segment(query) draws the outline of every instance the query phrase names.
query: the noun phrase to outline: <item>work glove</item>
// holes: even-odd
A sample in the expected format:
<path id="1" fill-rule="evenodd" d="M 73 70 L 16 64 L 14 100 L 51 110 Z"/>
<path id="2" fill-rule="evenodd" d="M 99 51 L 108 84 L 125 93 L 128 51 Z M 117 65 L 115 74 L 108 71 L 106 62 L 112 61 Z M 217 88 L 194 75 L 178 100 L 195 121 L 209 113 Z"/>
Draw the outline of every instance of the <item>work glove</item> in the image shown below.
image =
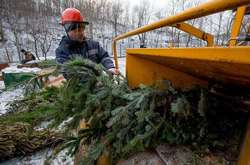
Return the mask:
<path id="1" fill-rule="evenodd" d="M 115 68 L 112 68 L 108 69 L 108 72 L 112 73 L 114 75 L 119 75 L 120 73 L 121 72 L 117 69 Z"/>

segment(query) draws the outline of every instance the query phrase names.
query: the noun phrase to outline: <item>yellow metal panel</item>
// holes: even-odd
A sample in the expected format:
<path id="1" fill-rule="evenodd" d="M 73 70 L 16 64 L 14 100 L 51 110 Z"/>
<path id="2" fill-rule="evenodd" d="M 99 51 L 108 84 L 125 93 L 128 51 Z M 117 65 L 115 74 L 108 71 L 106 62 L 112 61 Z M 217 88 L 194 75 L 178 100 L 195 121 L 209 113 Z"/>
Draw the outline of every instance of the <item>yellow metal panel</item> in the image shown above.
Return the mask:
<path id="1" fill-rule="evenodd" d="M 136 49 L 130 48 L 126 49 L 126 50 L 128 54 L 141 55 L 151 55 L 155 57 L 162 56 L 164 56 L 170 58 L 176 58 L 191 59 L 202 60 L 213 61 L 217 61 L 235 63 L 250 64 L 250 46 L 237 46 L 235 47 L 213 47 L 193 48 L 150 48 Z"/>
<path id="2" fill-rule="evenodd" d="M 138 57 L 134 55 L 131 55 L 127 54 L 126 59 L 126 74 L 128 81 L 129 86 L 132 88 L 138 87 L 138 85 L 142 84 L 149 85 L 153 85 L 158 80 L 170 80 L 173 84 L 173 86 L 177 88 L 188 89 L 192 88 L 197 85 L 203 86 L 207 86 L 207 82 L 191 76 L 187 74 L 170 68 L 161 64 L 156 63 L 144 58 Z"/>
<path id="3" fill-rule="evenodd" d="M 110 152 L 109 152 L 105 150 L 102 154 L 98 159 L 96 164 L 99 165 L 111 165 L 111 158 L 110 160 L 111 157 Z"/>
<path id="4" fill-rule="evenodd" d="M 186 74 L 203 80 L 219 82 L 231 85 L 237 85 L 241 86 L 250 87 L 250 47 L 237 47 L 225 48 L 215 47 L 213 48 L 207 47 L 205 48 L 170 48 L 148 49 L 127 49 L 128 56 L 126 65 L 128 81 L 131 81 L 131 74 L 134 83 L 138 85 L 140 81 L 147 84 L 156 81 L 162 74 L 167 80 L 168 73 L 170 69 L 172 69 L 170 72 L 177 75 L 176 77 L 172 76 L 170 80 L 176 82 L 180 81 L 174 79 L 182 79 L 179 72 L 185 73 Z M 140 72 L 144 72 L 145 70 L 150 71 L 150 70 L 157 71 L 156 75 L 157 79 L 154 79 L 154 77 L 147 78 L 147 73 L 145 72 L 143 76 Z M 192 81 L 185 81 L 184 88 L 188 83 L 195 84 Z M 144 78 L 137 78 L 141 76 Z M 184 85 L 182 84 L 177 86 Z"/>
<path id="5" fill-rule="evenodd" d="M 80 164 L 81 161 L 83 156 L 84 156 L 84 152 L 86 151 L 87 147 L 86 145 L 82 144 L 82 143 L 81 141 L 79 148 L 79 150 L 75 155 L 74 163 L 75 165 Z M 81 119 L 79 123 L 79 125 L 76 131 L 77 132 L 82 129 L 84 129 L 88 128 L 87 123 L 85 119 Z"/>
<path id="6" fill-rule="evenodd" d="M 214 44 L 214 36 L 203 31 L 189 24 L 185 23 L 178 23 L 172 26 L 175 27 L 183 31 L 193 35 L 194 36 L 200 39 L 207 41 L 207 45 L 209 46 L 213 46 Z"/>
<path id="7" fill-rule="evenodd" d="M 232 29 L 231 37 L 230 40 L 229 45 L 231 46 L 235 46 L 237 42 L 236 38 L 237 38 L 240 32 L 242 21 L 243 20 L 246 9 L 246 6 L 241 6 L 243 7 L 239 7 L 237 10 L 236 15 Z"/>
<path id="8" fill-rule="evenodd" d="M 238 165 L 250 165 L 250 121 L 249 119 L 248 126 L 246 132 L 246 133 L 243 145 L 241 150 L 240 157 L 238 163 Z"/>
<path id="9" fill-rule="evenodd" d="M 79 147 L 79 151 L 80 152 L 76 153 L 74 163 L 76 165 L 80 164 L 81 161 L 88 147 L 81 142 Z M 97 165 L 108 165 L 112 164 L 109 162 L 111 162 L 110 157 L 110 153 L 108 151 L 104 151 L 100 157 L 99 157 L 97 161 Z M 83 120 L 80 120 L 78 130 L 76 131 L 79 131 L 81 129 L 87 129 L 88 127 L 88 125 L 85 119 L 81 119 Z"/>

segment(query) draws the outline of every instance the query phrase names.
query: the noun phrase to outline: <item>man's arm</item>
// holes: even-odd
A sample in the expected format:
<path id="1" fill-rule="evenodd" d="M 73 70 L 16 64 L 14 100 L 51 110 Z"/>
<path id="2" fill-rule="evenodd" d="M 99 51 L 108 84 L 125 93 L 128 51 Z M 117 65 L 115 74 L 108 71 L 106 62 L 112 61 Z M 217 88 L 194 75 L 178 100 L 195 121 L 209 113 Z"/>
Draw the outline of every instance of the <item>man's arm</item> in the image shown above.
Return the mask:
<path id="1" fill-rule="evenodd" d="M 108 54 L 108 52 L 101 47 L 99 43 L 97 43 L 98 45 L 97 44 L 98 50 L 98 57 L 100 62 L 104 67 L 108 69 L 115 68 L 114 65 L 113 61 L 111 59 Z"/>
<path id="2" fill-rule="evenodd" d="M 69 60 L 69 58 L 68 54 L 66 54 L 63 50 L 63 48 L 62 50 L 59 46 L 56 50 L 56 62 L 60 64 L 62 64 L 67 61 Z M 67 73 L 65 71 L 64 67 L 61 67 L 60 71 L 63 75 L 65 79 L 68 79 Z"/>
<path id="3" fill-rule="evenodd" d="M 66 54 L 60 47 L 56 49 L 56 61 L 61 64 L 62 64 L 68 60 L 70 59 L 68 54 Z"/>

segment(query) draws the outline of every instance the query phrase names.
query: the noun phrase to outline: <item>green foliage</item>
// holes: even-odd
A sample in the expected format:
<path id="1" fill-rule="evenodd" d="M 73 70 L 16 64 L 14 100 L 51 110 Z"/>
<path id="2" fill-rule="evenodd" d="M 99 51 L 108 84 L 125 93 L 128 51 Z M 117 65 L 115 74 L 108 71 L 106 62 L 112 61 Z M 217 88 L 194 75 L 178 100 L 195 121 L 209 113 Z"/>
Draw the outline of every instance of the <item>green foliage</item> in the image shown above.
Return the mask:
<path id="1" fill-rule="evenodd" d="M 45 105 L 44 106 L 40 105 L 39 107 L 34 109 L 33 111 L 29 111 L 21 112 L 6 116 L 2 117 L 0 117 L 0 124 L 10 124 L 18 122 L 28 123 L 35 126 L 36 125 L 40 123 L 42 121 L 50 120 L 51 118 L 51 116 L 53 116 L 55 112 L 54 107 L 50 107 Z"/>
<path id="2" fill-rule="evenodd" d="M 88 122 L 89 129 L 83 134 L 79 132 L 74 143 L 71 143 L 71 149 L 74 145 L 73 155 L 76 151 L 81 141 L 90 146 L 89 151 L 85 156 L 83 160 L 84 164 L 94 164 L 102 150 L 111 150 L 113 160 L 123 157 L 126 157 L 136 152 L 151 148 L 162 142 L 173 144 L 183 144 L 199 146 L 214 146 L 214 139 L 221 141 L 229 134 L 229 132 L 221 136 L 220 131 L 216 130 L 211 137 L 211 128 L 221 126 L 219 120 L 216 122 L 208 123 L 208 115 L 213 116 L 214 114 L 207 114 L 208 102 L 209 102 L 206 90 L 195 89 L 185 92 L 175 90 L 168 81 L 160 83 L 165 85 L 157 85 L 153 87 L 149 87 L 141 85 L 138 89 L 130 90 L 126 84 L 126 82 L 123 78 L 111 77 L 103 69 L 90 62 L 79 59 L 66 65 L 70 79 L 61 92 L 59 96 L 63 96 L 59 101 L 57 107 L 61 107 L 61 118 L 59 123 L 64 119 L 68 117 L 73 117 L 70 124 L 72 128 L 76 128 L 80 120 L 83 118 Z M 91 152 L 91 148 L 99 148 L 98 152 Z M 103 148 L 99 149 L 101 143 Z"/>
<path id="3" fill-rule="evenodd" d="M 54 66 L 57 66 L 58 65 L 55 59 L 50 59 L 52 60 L 45 60 L 37 63 L 39 68 L 46 68 Z"/>
<path id="4" fill-rule="evenodd" d="M 58 99 L 57 98 L 58 89 L 54 87 L 49 87 L 51 88 L 46 88 L 43 90 L 37 93 L 33 93 L 30 95 L 21 100 L 17 100 L 10 103 L 10 107 L 8 111 L 10 111 L 5 115 L 0 117 L 0 124 L 12 124 L 17 122 L 21 122 L 28 123 L 34 126 L 38 124 L 42 121 L 48 120 L 52 118 L 55 114 L 56 110 L 53 105 L 54 100 Z"/>
<path id="5" fill-rule="evenodd" d="M 53 126 L 57 127 L 64 121 L 70 118 L 72 119 L 65 124 L 66 129 L 64 133 L 71 132 L 67 135 L 67 139 L 61 148 L 69 148 L 69 154 L 74 155 L 82 144 L 88 145 L 87 153 L 83 157 L 82 164 L 94 164 L 103 151 L 108 150 L 112 153 L 112 158 L 114 162 L 120 158 L 124 158 L 136 152 L 152 148 L 161 143 L 180 144 L 190 145 L 199 151 L 203 148 L 215 149 L 219 147 L 221 149 L 231 148 L 230 144 L 224 140 L 230 137 L 237 137 L 239 129 L 234 129 L 243 127 L 244 120 L 235 120 L 235 118 L 241 118 L 241 114 L 237 116 L 232 112 L 225 115 L 223 106 L 217 98 L 211 97 L 207 91 L 199 88 L 184 92 L 175 90 L 168 81 L 161 81 L 161 83 L 150 87 L 141 85 L 140 87 L 134 90 L 129 89 L 126 81 L 123 77 L 110 75 L 101 65 L 97 65 L 91 61 L 78 58 L 61 66 L 68 79 L 64 86 L 49 94 L 35 94 L 35 100 L 41 97 L 41 103 L 45 103 L 47 107 L 51 107 L 51 111 L 53 120 Z M 77 134 L 71 134 L 72 130 L 77 130 L 81 118 L 87 121 L 88 128 L 80 130 Z M 43 107 L 38 104 L 40 108 Z"/>

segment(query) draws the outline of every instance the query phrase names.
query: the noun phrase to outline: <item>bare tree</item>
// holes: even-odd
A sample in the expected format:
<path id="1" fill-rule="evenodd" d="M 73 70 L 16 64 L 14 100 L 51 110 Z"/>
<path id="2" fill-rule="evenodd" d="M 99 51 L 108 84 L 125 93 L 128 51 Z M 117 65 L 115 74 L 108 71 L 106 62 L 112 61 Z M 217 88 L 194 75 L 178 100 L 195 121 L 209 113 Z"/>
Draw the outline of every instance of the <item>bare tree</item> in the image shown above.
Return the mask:
<path id="1" fill-rule="evenodd" d="M 114 31 L 114 35 L 117 36 L 118 32 L 118 26 L 121 21 L 122 20 L 120 20 L 124 10 L 123 10 L 121 1 L 119 0 L 115 1 L 113 1 L 112 4 L 111 8 L 112 10 L 111 21 L 113 22 L 111 22 L 113 26 Z"/>
<path id="2" fill-rule="evenodd" d="M 40 17 L 38 16 L 40 15 L 35 15 L 37 16 L 32 16 L 34 17 L 30 19 L 29 26 L 28 26 L 29 28 L 28 33 L 32 36 L 34 45 L 35 53 L 35 57 L 36 55 L 37 59 L 39 59 L 39 55 L 38 51 L 39 47 L 39 43 L 40 35 L 42 32 L 41 26 L 42 26 Z"/>
<path id="3" fill-rule="evenodd" d="M 94 24 L 97 20 L 97 15 L 96 17 L 98 11 L 96 11 L 97 3 L 95 0 L 79 0 L 77 4 L 76 5 L 79 10 L 80 10 L 83 15 L 84 15 L 85 19 L 89 21 L 89 25 L 87 30 L 88 30 L 89 37 L 93 39 L 94 31 Z"/>
<path id="4" fill-rule="evenodd" d="M 164 33 L 164 28 L 159 28 L 161 29 L 158 29 L 155 31 L 156 35 L 155 33 L 156 37 L 155 35 L 154 40 L 155 47 L 158 47 L 159 46 L 159 42 L 162 42 L 162 40 Z M 155 15 L 156 19 L 159 20 L 165 17 L 165 11 L 162 10 L 155 13 Z M 160 43 L 160 47 L 162 47 L 162 43 Z"/>
<path id="5" fill-rule="evenodd" d="M 7 47 L 5 47 L 6 56 L 9 63 L 13 62 L 13 56 L 11 55 L 10 54 Z"/>
<path id="6" fill-rule="evenodd" d="M 76 4 L 74 0 L 62 0 L 61 3 L 63 9 L 65 9 L 71 7 L 76 7 Z"/>
<path id="7" fill-rule="evenodd" d="M 39 42 L 40 46 L 43 56 L 45 59 L 46 61 L 47 59 L 47 54 L 49 51 L 51 47 L 53 39 L 52 34 L 47 30 L 45 30 L 42 34 L 40 39 Z"/>
<path id="8" fill-rule="evenodd" d="M 26 18 L 34 13 L 35 9 L 35 2 L 32 0 L 19 1 L 17 0 L 2 0 L 1 3 L 1 10 L 4 14 L 3 13 L 3 18 L 1 15 L 1 22 L 4 20 L 7 24 L 7 28 L 9 28 L 12 33 L 11 37 L 8 37 L 9 40 L 12 41 L 12 42 L 16 48 L 19 62 L 20 61 L 23 59 L 21 52 L 20 54 L 21 47 L 23 44 L 22 35 L 25 34 L 25 30 L 27 29 L 25 26 L 25 19 L 23 18 L 27 17 Z"/>
<path id="9" fill-rule="evenodd" d="M 4 37 L 3 24 L 2 20 L 0 18 L 0 42 L 3 41 L 4 41 Z"/>
<path id="10" fill-rule="evenodd" d="M 123 11 L 124 9 L 122 21 L 122 25 L 124 25 L 122 31 L 122 32 L 126 32 L 130 30 L 132 26 L 131 25 L 131 17 L 132 17 L 130 13 L 131 12 L 130 7 L 130 3 L 128 2 L 126 2 L 124 6 L 124 7 Z"/>
<path id="11" fill-rule="evenodd" d="M 53 13 L 55 14 L 53 15 L 60 15 L 61 13 L 62 4 L 61 0 L 52 0 L 52 3 L 55 8 Z"/>
<path id="12" fill-rule="evenodd" d="M 11 39 L 11 40 L 15 46 L 17 51 L 19 61 L 22 61 L 23 58 L 20 52 L 21 48 L 21 31 L 17 23 L 19 20 L 18 16 L 13 14 L 11 16 L 7 17 L 7 22 L 10 26 L 11 32 L 12 30 L 13 36 L 15 38 Z"/>
<path id="13" fill-rule="evenodd" d="M 97 8 L 96 10 L 98 11 L 96 16 L 97 18 L 97 22 L 99 29 L 100 34 L 102 39 L 102 44 L 105 48 L 106 47 L 105 44 L 105 40 L 107 37 L 105 33 L 105 29 L 107 28 L 106 23 L 107 25 L 107 19 L 108 21 L 107 15 L 104 13 L 107 12 L 109 10 L 108 5 L 109 2 L 106 0 L 101 0 L 97 2 L 100 2 L 98 3 L 97 4 Z"/>
<path id="14" fill-rule="evenodd" d="M 219 44 L 220 36 L 221 28 L 222 24 L 223 12 L 219 14 L 219 18 L 218 27 L 217 35 L 216 44 L 218 45 Z"/>
<path id="15" fill-rule="evenodd" d="M 193 1 L 188 1 L 182 0 L 182 10 L 186 10 L 184 9 L 189 8 L 193 6 L 197 6 L 200 2 L 201 1 L 195 1 L 191 2 Z M 185 46 L 187 47 L 191 45 L 192 45 L 192 38 L 193 36 L 189 34 L 188 33 L 186 42 Z M 187 21 L 191 26 L 194 26 L 196 24 L 197 20 L 195 19 Z"/>
<path id="16" fill-rule="evenodd" d="M 3 5 L 1 2 L 0 9 L 0 41 L 4 41 L 4 34 L 3 27 L 3 23 L 4 19 L 3 21 L 4 16 L 4 12 Z"/>
<path id="17" fill-rule="evenodd" d="M 133 12 L 135 15 L 133 21 L 133 22 L 137 28 L 148 24 L 150 20 L 152 12 L 152 6 L 148 0 L 141 0 L 140 5 L 138 5 L 133 8 Z M 147 33 L 143 33 L 138 35 L 140 43 L 140 44 L 142 47 L 146 47 L 147 43 L 146 42 Z"/>

